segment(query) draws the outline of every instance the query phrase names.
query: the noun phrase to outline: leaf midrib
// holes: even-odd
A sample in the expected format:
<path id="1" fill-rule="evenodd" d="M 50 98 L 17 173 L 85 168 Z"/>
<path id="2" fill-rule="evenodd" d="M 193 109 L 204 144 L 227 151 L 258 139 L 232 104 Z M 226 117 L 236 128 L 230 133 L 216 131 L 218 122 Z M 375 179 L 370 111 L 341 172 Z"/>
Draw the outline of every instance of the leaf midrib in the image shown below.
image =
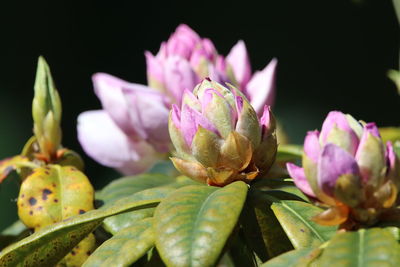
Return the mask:
<path id="1" fill-rule="evenodd" d="M 363 259 L 364 249 L 363 245 L 364 239 L 364 235 L 365 231 L 363 230 L 361 230 L 357 233 L 359 233 L 358 252 L 358 261 L 357 266 L 359 267 L 363 267 Z"/>
<path id="2" fill-rule="evenodd" d="M 279 203 L 290 211 L 304 223 L 317 237 L 319 239 L 324 242 L 325 241 L 326 241 L 309 223 L 294 210 L 289 206 L 285 203 L 283 202 Z"/>
<path id="3" fill-rule="evenodd" d="M 214 193 L 215 193 L 219 190 L 215 190 L 210 194 L 208 195 L 202 203 L 202 204 L 199 210 L 196 215 L 196 217 L 194 221 L 192 230 L 190 231 L 192 232 L 191 237 L 191 242 L 189 257 L 189 263 L 193 262 L 192 261 L 192 252 L 194 249 L 194 234 L 196 231 L 199 221 L 200 218 L 204 218 L 203 217 L 199 215 L 202 214 L 203 211 L 206 205 L 210 200 Z"/>

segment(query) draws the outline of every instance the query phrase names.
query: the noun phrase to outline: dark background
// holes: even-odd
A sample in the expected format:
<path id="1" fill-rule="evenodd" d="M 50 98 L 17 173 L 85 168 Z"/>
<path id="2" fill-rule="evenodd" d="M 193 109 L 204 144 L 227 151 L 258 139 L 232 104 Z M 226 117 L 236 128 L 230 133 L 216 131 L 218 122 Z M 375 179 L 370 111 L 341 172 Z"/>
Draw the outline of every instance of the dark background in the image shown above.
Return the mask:
<path id="1" fill-rule="evenodd" d="M 274 110 L 294 143 L 301 143 L 307 130 L 319 128 L 326 114 L 333 109 L 340 110 L 366 121 L 375 121 L 381 126 L 400 125 L 398 109 L 400 101 L 394 86 L 386 77 L 387 69 L 398 68 L 399 28 L 391 1 L 338 1 L 243 1 L 239 2 L 201 1 L 81 1 L 0 1 L 0 158 L 18 154 L 24 143 L 32 134 L 31 104 L 37 57 L 44 54 L 50 66 L 63 102 L 63 145 L 82 153 L 87 166 L 87 174 L 96 187 L 102 186 L 118 175 L 113 171 L 98 165 L 84 155 L 76 139 L 76 118 L 80 112 L 101 107 L 92 90 L 91 75 L 96 72 L 107 72 L 132 82 L 146 83 L 144 51 L 158 52 L 160 42 L 166 40 L 179 23 L 186 23 L 202 36 L 211 38 L 220 53 L 226 55 L 239 38 L 246 42 L 254 70 L 261 69 L 274 57 L 278 57 L 277 98 Z M 0 186 L 0 228 L 16 219 L 15 203 L 18 187 L 17 179 L 13 177 Z"/>

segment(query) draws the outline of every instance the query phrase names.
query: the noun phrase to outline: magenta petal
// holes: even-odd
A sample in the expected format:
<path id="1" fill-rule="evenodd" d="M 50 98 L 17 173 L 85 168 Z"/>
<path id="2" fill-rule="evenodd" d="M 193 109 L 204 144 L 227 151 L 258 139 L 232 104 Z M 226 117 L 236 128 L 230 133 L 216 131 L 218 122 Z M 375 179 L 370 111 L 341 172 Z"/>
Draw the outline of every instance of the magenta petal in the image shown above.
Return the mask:
<path id="1" fill-rule="evenodd" d="M 151 79 L 155 79 L 158 83 L 163 84 L 164 82 L 164 74 L 162 63 L 148 51 L 146 51 L 145 54 L 147 69 L 147 74 L 148 84 Z"/>
<path id="2" fill-rule="evenodd" d="M 128 138 L 119 128 L 105 111 L 101 110 L 95 111 L 88 111 L 80 114 L 78 118 L 78 139 L 85 152 L 96 161 L 103 165 L 123 170 L 125 174 L 134 174 L 143 172 L 152 166 L 160 158 L 160 154 L 156 153 L 153 148 L 145 143 L 135 142 Z M 124 171 L 127 165 L 129 167 L 129 172 Z"/>
<path id="3" fill-rule="evenodd" d="M 260 124 L 268 128 L 271 120 L 271 107 L 269 105 L 265 105 L 264 108 L 263 113 L 260 119 Z"/>
<path id="4" fill-rule="evenodd" d="M 318 164 L 318 185 L 320 189 L 328 195 L 333 197 L 335 185 L 338 178 L 342 175 L 346 174 L 350 174 L 359 175 L 359 168 L 355 159 L 350 153 L 336 145 L 329 143 L 323 148 Z"/>
<path id="5" fill-rule="evenodd" d="M 379 130 L 375 123 L 371 122 L 372 123 L 367 123 L 364 127 L 364 132 L 368 132 L 374 136 L 380 138 L 380 135 Z"/>
<path id="6" fill-rule="evenodd" d="M 388 164 L 389 169 L 388 172 L 389 172 L 395 168 L 396 160 L 396 155 L 391 141 L 387 141 L 386 146 L 386 160 Z"/>
<path id="7" fill-rule="evenodd" d="M 247 83 L 250 79 L 251 75 L 251 67 L 250 62 L 245 43 L 240 39 L 232 48 L 226 58 L 226 60 L 233 70 L 234 75 L 236 80 L 239 84 L 242 89 Z"/>
<path id="8" fill-rule="evenodd" d="M 156 147 L 167 147 L 170 141 L 168 130 L 168 122 L 169 110 L 165 105 L 165 97 L 160 93 L 146 88 L 146 89 L 137 87 L 133 91 L 133 86 L 128 89 L 124 89 L 124 92 L 128 100 L 129 111 L 134 125 L 139 127 L 143 132 L 141 137 Z M 159 151 L 163 153 L 167 151 Z"/>
<path id="9" fill-rule="evenodd" d="M 202 39 L 202 46 L 206 53 L 207 57 L 208 60 L 213 61 L 215 56 L 217 55 L 217 52 L 215 47 L 211 40 L 207 38 L 203 38 L 205 39 Z"/>
<path id="10" fill-rule="evenodd" d="M 132 135 L 136 135 L 135 127 L 131 124 L 131 120 L 127 101 L 121 89 L 125 86 L 129 86 L 129 83 L 111 75 L 103 73 L 96 73 L 92 78 L 96 95 L 97 95 L 101 102 L 103 107 L 109 114 L 116 124 L 127 134 Z"/>
<path id="11" fill-rule="evenodd" d="M 181 128 L 181 115 L 179 107 L 175 104 L 173 104 L 172 107 L 172 116 L 171 114 L 172 121 L 176 128 L 179 129 Z"/>
<path id="12" fill-rule="evenodd" d="M 198 82 L 198 78 L 190 65 L 188 61 L 180 57 L 172 56 L 167 59 L 165 66 L 165 81 L 168 91 L 173 95 L 175 100 L 178 105 L 180 105 L 182 98 L 183 93 L 185 89 L 192 91 L 195 86 Z"/>
<path id="13" fill-rule="evenodd" d="M 315 198 L 316 197 L 309 184 L 305 176 L 304 169 L 295 165 L 292 163 L 287 163 L 287 169 L 295 184 L 299 189 L 307 195 Z"/>
<path id="14" fill-rule="evenodd" d="M 247 85 L 246 84 L 245 92 L 249 99 L 251 104 L 259 116 L 263 111 L 264 105 L 273 105 L 274 100 L 275 96 L 275 79 L 276 73 L 277 59 L 274 58 L 262 71 L 255 72 L 253 76 Z"/>
<path id="15" fill-rule="evenodd" d="M 181 130 L 185 139 L 186 143 L 190 146 L 191 146 L 192 141 L 198 129 L 199 125 L 204 128 L 213 132 L 217 133 L 217 131 L 215 127 L 199 112 L 189 107 L 188 105 L 184 104 L 182 109 L 181 116 Z"/>
<path id="16" fill-rule="evenodd" d="M 307 156 L 309 158 L 315 163 L 317 164 L 320 153 L 319 133 L 320 132 L 316 130 L 314 131 L 310 131 L 308 132 L 304 142 L 304 152 Z"/>

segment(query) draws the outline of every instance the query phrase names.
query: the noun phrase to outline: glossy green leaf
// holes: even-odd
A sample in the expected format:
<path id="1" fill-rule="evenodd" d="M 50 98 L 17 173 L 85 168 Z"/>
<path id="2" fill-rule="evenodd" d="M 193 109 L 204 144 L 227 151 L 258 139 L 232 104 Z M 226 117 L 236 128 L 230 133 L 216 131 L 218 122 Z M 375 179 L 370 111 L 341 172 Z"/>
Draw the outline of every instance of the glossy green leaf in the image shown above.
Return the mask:
<path id="1" fill-rule="evenodd" d="M 312 221 L 311 218 L 323 211 L 323 210 L 311 204 L 305 202 L 289 200 L 284 200 L 272 204 L 272 209 L 284 230 L 295 248 L 315 247 L 327 241 L 335 234 L 337 227 L 320 225 Z"/>
<path id="2" fill-rule="evenodd" d="M 314 250 L 315 252 L 315 248 L 303 248 L 301 249 L 293 250 L 280 255 L 280 256 L 276 257 L 269 261 L 261 265 L 261 267 L 300 267 L 307 266 L 308 263 L 313 259 L 312 255 L 310 255 Z"/>
<path id="3" fill-rule="evenodd" d="M 247 195 L 248 186 L 244 183 L 239 181 L 228 185 L 222 188 L 200 185 L 187 186 L 177 190 L 166 198 L 157 208 L 154 217 L 155 221 L 156 241 L 156 246 L 164 262 L 169 266 L 179 267 L 180 266 L 213 266 L 219 257 L 226 242 L 237 222 Z"/>
<path id="4" fill-rule="evenodd" d="M 133 224 L 129 227 L 123 229 L 101 245 L 88 259 L 83 266 L 87 267 L 94 266 L 92 267 L 127 266 L 136 261 L 145 254 L 148 250 L 154 246 L 155 235 L 152 226 L 153 218 L 146 218 Z"/>
<path id="5" fill-rule="evenodd" d="M 105 206 L 112 204 L 119 199 L 150 188 L 163 187 L 177 188 L 185 185 L 188 183 L 193 183 L 191 179 L 183 177 L 176 178 L 160 174 L 142 174 L 140 175 L 125 177 L 115 180 L 105 187 L 96 196 L 96 198 L 102 201 Z M 154 212 L 154 208 L 148 208 L 126 213 L 104 219 L 103 227 L 109 232 L 113 234 L 117 233 L 122 229 L 129 226 L 139 220 L 152 216 Z"/>
<path id="6" fill-rule="evenodd" d="M 351 267 L 355 266 L 366 267 L 373 267 L 377 266 L 381 267 L 391 266 L 395 267 L 400 266 L 400 247 L 397 241 L 389 231 L 381 228 L 373 228 L 369 229 L 363 229 L 353 232 L 347 232 L 339 233 L 333 237 L 324 249 L 321 255 L 316 262 L 318 266 L 322 266 L 327 267 L 332 266 Z"/>
<path id="7" fill-rule="evenodd" d="M 100 224 L 104 218 L 128 211 L 156 206 L 161 201 L 160 194 L 164 197 L 173 190 L 166 188 L 161 188 L 142 191 L 131 196 L 119 200 L 112 205 L 96 210 L 89 211 L 84 214 L 72 217 L 44 228 L 17 243 L 10 246 L 1 252 L 0 257 L 0 266 L 47 266 L 55 264 L 64 257 L 67 253 Z"/>
<path id="8" fill-rule="evenodd" d="M 303 151 L 303 147 L 299 145 L 287 144 L 282 144 L 278 146 L 277 155 L 277 159 L 276 159 L 278 162 L 283 161 L 291 161 L 299 159 L 301 159 Z"/>

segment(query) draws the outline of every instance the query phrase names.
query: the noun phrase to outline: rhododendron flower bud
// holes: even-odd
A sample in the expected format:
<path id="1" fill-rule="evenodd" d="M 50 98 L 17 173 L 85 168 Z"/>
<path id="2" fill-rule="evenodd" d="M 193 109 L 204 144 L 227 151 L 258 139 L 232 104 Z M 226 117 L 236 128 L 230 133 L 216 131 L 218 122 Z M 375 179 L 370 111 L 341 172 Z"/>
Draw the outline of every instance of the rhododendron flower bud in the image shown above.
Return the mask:
<path id="1" fill-rule="evenodd" d="M 185 175 L 197 180 L 213 185 L 223 186 L 237 180 L 248 182 L 252 181 L 261 172 L 267 171 L 274 161 L 277 147 L 276 143 L 274 119 L 269 107 L 265 108 L 264 116 L 259 120 L 256 113 L 244 95 L 233 86 L 230 90 L 217 82 L 205 79 L 194 89 L 193 93 L 185 91 L 181 108 L 174 104 L 170 113 L 169 130 L 172 141 L 176 149 L 176 156 L 172 160 L 176 168 Z"/>
<path id="2" fill-rule="evenodd" d="M 34 133 L 37 140 L 42 158 L 48 162 L 55 159 L 57 151 L 61 146 L 61 140 L 62 134 L 60 125 L 61 121 L 61 112 L 62 114 L 61 101 L 59 95 L 55 87 L 50 71 L 49 67 L 43 57 L 39 57 L 36 77 L 34 89 L 35 90 L 35 94 L 32 105 L 32 112 L 34 123 Z"/>
<path id="3" fill-rule="evenodd" d="M 317 222 L 327 225 L 333 225 L 345 223 L 371 225 L 380 219 L 394 205 L 397 195 L 400 178 L 399 167 L 399 160 L 393 150 L 392 144 L 388 142 L 385 148 L 376 125 L 372 123 L 360 124 L 352 117 L 337 111 L 331 111 L 323 124 L 321 132 L 317 131 L 308 132 L 304 142 L 303 169 L 291 163 L 287 163 L 287 168 L 295 183 L 305 194 L 330 207 L 324 212 L 314 218 Z"/>

